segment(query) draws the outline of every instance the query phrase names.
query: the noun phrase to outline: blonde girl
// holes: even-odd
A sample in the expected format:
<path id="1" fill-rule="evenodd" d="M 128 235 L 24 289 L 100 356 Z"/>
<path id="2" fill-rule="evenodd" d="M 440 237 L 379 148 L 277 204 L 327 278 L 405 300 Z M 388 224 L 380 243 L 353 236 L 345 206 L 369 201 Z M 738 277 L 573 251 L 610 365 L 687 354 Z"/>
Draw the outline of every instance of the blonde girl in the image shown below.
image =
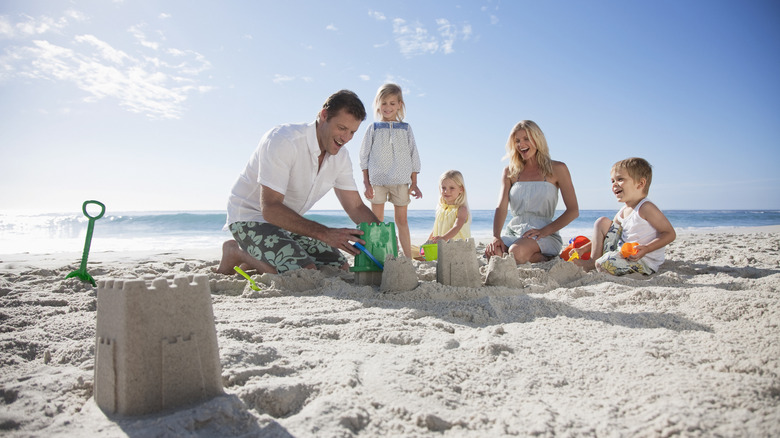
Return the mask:
<path id="1" fill-rule="evenodd" d="M 374 103 L 375 116 L 379 121 L 368 126 L 360 151 L 360 165 L 363 172 L 365 196 L 371 203 L 372 210 L 379 220 L 384 222 L 384 206 L 387 201 L 394 205 L 395 223 L 401 248 L 406 257 L 412 257 L 407 211 L 412 196 L 418 199 L 423 196 L 417 184 L 417 176 L 420 171 L 420 160 L 411 126 L 403 121 L 406 109 L 401 89 L 397 84 L 387 83 L 379 88 Z"/>
<path id="2" fill-rule="evenodd" d="M 488 258 L 495 255 L 500 256 L 508 252 L 512 254 L 518 264 L 530 262 L 535 263 L 547 260 L 561 251 L 562 243 L 558 231 L 578 217 L 579 213 L 577 199 L 569 171 L 565 163 L 552 160 L 545 136 L 537 124 L 529 119 L 516 124 L 510 133 L 506 148 L 509 165 L 503 170 L 499 202 L 494 215 L 493 239 L 486 247 L 485 254 Z M 559 191 L 567 209 L 557 219 L 553 220 L 558 200 Z M 509 223 L 503 228 L 510 207 L 513 216 Z"/>
<path id="3" fill-rule="evenodd" d="M 463 175 L 458 170 L 450 170 L 441 175 L 439 182 L 440 198 L 436 211 L 436 215 L 432 233 L 429 237 L 427 243 L 435 243 L 442 240 L 467 239 L 471 237 L 470 230 L 470 224 L 471 220 L 467 202 L 467 197 Z"/>

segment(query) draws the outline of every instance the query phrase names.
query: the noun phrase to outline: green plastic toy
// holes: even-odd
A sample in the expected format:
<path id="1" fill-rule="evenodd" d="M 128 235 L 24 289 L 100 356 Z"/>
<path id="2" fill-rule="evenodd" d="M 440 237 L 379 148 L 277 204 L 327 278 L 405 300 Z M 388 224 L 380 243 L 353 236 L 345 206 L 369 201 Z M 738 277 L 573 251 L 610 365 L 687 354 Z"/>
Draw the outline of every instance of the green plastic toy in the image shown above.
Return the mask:
<path id="1" fill-rule="evenodd" d="M 83 203 L 82 209 L 85 216 L 89 218 L 85 243 L 80 268 L 68 274 L 65 278 L 76 277 L 85 282 L 91 283 L 93 287 L 96 287 L 96 283 L 92 276 L 86 272 L 88 256 L 90 248 L 94 225 L 95 220 L 99 219 L 105 214 L 105 206 L 101 202 L 93 200 L 88 200 Z M 96 216 L 91 216 L 87 210 L 88 204 L 95 204 L 101 207 L 101 212 Z"/>
<path id="2" fill-rule="evenodd" d="M 260 291 L 261 289 L 252 278 L 239 267 L 238 266 L 234 266 L 234 270 L 248 280 L 250 284 L 251 289 L 255 291 Z"/>
<path id="3" fill-rule="evenodd" d="M 362 248 L 358 247 L 362 252 L 354 257 L 354 266 L 349 270 L 353 272 L 381 272 L 383 269 L 382 262 L 388 254 L 397 257 L 398 253 L 395 228 L 394 222 L 388 223 L 360 223 L 357 227 L 365 233 L 361 237 L 366 243 Z"/>

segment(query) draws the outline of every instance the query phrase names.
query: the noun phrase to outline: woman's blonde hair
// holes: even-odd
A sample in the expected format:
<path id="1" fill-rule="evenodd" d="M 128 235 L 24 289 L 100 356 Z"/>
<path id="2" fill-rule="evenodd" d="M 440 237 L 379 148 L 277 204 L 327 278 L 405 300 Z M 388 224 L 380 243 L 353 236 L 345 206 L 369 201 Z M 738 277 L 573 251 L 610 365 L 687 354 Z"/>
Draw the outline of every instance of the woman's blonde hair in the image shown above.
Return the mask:
<path id="1" fill-rule="evenodd" d="M 462 193 L 456 198 L 453 205 L 467 205 L 467 198 L 465 185 L 463 176 L 461 172 L 456 170 L 448 170 L 442 174 L 439 180 L 439 186 L 447 179 L 451 179 L 453 181 L 463 189 Z M 446 204 L 440 194 L 440 204 Z"/>
<path id="2" fill-rule="evenodd" d="M 381 104 L 382 100 L 390 96 L 397 96 L 399 103 L 399 109 L 396 115 L 397 121 L 402 122 L 405 116 L 405 104 L 400 86 L 393 83 L 385 83 L 378 90 L 373 105 L 375 116 L 380 120 L 382 119 L 381 114 Z"/>
<path id="3" fill-rule="evenodd" d="M 546 139 L 542 131 L 536 123 L 530 120 L 524 120 L 517 123 L 513 128 L 506 144 L 506 149 L 507 153 L 504 159 L 509 159 L 510 163 L 508 167 L 510 179 L 515 179 L 521 173 L 525 166 L 525 160 L 523 160 L 515 144 L 515 135 L 521 130 L 525 131 L 536 147 L 537 151 L 535 157 L 544 177 L 552 176 L 552 163 Z"/>

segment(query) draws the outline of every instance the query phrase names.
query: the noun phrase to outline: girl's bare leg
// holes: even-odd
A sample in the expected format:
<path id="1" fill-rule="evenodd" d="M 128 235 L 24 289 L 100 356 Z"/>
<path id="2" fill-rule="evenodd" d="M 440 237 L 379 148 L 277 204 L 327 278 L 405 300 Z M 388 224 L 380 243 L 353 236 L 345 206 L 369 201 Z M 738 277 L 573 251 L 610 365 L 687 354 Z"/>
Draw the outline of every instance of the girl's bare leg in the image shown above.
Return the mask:
<path id="1" fill-rule="evenodd" d="M 380 222 L 384 222 L 384 203 L 378 204 L 371 203 L 371 209 L 372 211 L 379 220 Z"/>
<path id="2" fill-rule="evenodd" d="M 408 212 L 408 206 L 394 206 L 395 220 L 395 224 L 403 254 L 408 258 L 412 258 L 411 250 L 410 233 L 407 214 Z"/>

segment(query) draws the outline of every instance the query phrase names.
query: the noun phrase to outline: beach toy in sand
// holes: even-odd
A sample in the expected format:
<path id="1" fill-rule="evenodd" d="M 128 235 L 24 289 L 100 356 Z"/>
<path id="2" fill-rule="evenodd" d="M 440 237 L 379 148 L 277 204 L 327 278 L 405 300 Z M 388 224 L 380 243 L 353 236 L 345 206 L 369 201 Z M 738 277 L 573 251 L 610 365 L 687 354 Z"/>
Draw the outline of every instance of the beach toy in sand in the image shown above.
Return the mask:
<path id="1" fill-rule="evenodd" d="M 381 279 L 381 273 L 384 268 L 382 263 L 389 254 L 394 257 L 398 257 L 397 241 L 394 222 L 389 223 L 360 223 L 357 228 L 363 231 L 362 239 L 366 244 L 355 243 L 354 246 L 362 252 L 355 256 L 353 265 L 350 269 L 351 272 L 361 273 L 377 272 L 380 276 L 372 281 Z"/>
<path id="2" fill-rule="evenodd" d="M 622 245 L 621 250 L 621 254 L 624 258 L 628 259 L 631 255 L 635 255 L 638 252 L 636 248 L 639 244 L 638 242 L 627 242 Z"/>
<path id="3" fill-rule="evenodd" d="M 426 244 L 422 245 L 420 251 L 426 261 L 433 261 L 437 260 L 438 256 L 438 244 L 434 243 L 435 244 Z"/>
<path id="4" fill-rule="evenodd" d="M 84 249 L 80 266 L 80 268 L 68 274 L 65 278 L 76 277 L 85 282 L 89 282 L 94 287 L 96 287 L 96 283 L 92 276 L 86 272 L 88 255 L 89 253 L 94 226 L 94 221 L 101 218 L 105 212 L 105 206 L 101 202 L 93 200 L 88 200 L 83 203 L 82 210 L 85 216 L 89 218 Z M 101 210 L 99 214 L 91 217 L 86 207 L 90 204 L 95 204 L 100 206 Z"/>
<path id="5" fill-rule="evenodd" d="M 353 246 L 361 251 L 371 260 L 382 270 L 384 270 L 384 268 L 383 264 L 376 259 L 363 245 L 357 242 L 356 241 L 353 245 Z"/>
<path id="6" fill-rule="evenodd" d="M 248 280 L 250 284 L 251 289 L 255 291 L 260 291 L 261 289 L 260 288 L 252 278 L 239 267 L 235 265 L 234 270 Z"/>
<path id="7" fill-rule="evenodd" d="M 584 236 L 576 236 L 570 240 L 568 246 L 564 248 L 559 257 L 566 261 L 571 261 L 575 259 L 574 255 L 576 254 L 576 258 L 584 260 L 590 260 L 590 250 L 580 255 L 578 250 L 573 253 L 570 252 L 573 249 L 577 249 L 590 242 L 588 238 Z"/>

